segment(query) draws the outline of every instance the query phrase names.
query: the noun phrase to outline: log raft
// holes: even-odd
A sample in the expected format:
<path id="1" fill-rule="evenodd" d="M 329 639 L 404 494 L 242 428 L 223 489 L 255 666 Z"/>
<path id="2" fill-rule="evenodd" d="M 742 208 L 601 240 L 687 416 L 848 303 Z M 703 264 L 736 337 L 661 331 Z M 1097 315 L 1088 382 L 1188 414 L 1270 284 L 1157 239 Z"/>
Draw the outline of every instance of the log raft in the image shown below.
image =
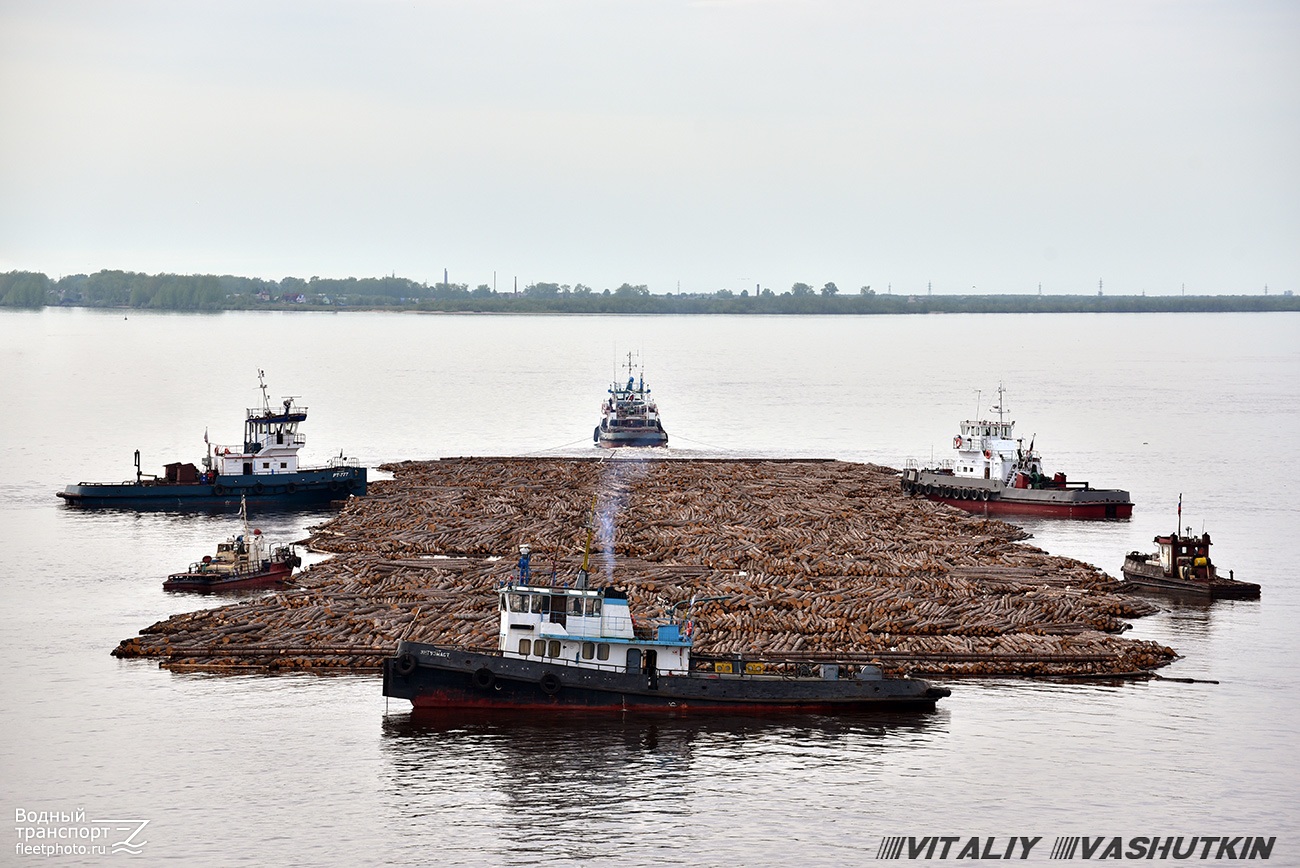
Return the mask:
<path id="1" fill-rule="evenodd" d="M 792 662 L 831 658 L 876 661 L 888 671 L 940 676 L 1128 676 L 1165 666 L 1177 656 L 1171 647 L 1120 637 L 1132 619 L 1156 611 L 1151 603 L 1119 593 L 1116 580 L 1092 566 L 1026 545 L 1020 528 L 901 493 L 894 470 L 874 465 L 826 460 L 457 458 L 384 465 L 395 478 L 372 483 L 367 497 L 351 499 L 335 519 L 311 531 L 310 548 L 334 555 L 300 574 L 293 588 L 226 606 L 176 615 L 146 628 L 114 649 L 115 656 L 154 658 L 173 670 L 262 671 L 373 671 L 402 639 L 479 648 L 495 646 L 498 622 L 495 589 L 512 575 L 518 544 L 531 544 L 534 582 L 571 581 L 581 560 L 594 495 L 597 521 L 591 556 L 592 580 L 628 589 L 633 611 L 649 617 L 693 596 L 727 598 L 696 606 L 696 653 L 703 656 L 759 655 Z"/>

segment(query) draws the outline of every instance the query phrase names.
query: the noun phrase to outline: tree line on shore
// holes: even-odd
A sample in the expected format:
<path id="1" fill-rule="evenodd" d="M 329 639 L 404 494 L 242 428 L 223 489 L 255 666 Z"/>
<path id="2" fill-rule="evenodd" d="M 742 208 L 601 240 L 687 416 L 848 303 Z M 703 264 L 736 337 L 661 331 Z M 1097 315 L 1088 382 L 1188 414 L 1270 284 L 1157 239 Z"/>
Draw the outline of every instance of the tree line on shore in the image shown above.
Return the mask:
<path id="1" fill-rule="evenodd" d="M 20 271 L 0 273 L 0 306 L 26 308 L 69 306 L 194 311 L 269 309 L 397 309 L 437 312 L 538 313 L 739 314 L 897 314 L 918 313 L 1288 311 L 1300 310 L 1300 301 L 1289 291 L 1279 295 L 1108 296 L 1098 295 L 960 295 L 878 294 L 868 286 L 848 294 L 829 281 L 820 288 L 801 282 L 780 293 L 765 288 L 737 293 L 726 289 L 711 293 L 651 294 L 645 285 L 623 284 L 613 290 L 538 282 L 517 291 L 499 292 L 486 285 L 423 283 L 393 276 L 378 278 L 284 278 L 279 281 L 235 276 L 156 274 L 106 270 L 94 273 L 71 275 L 53 281 L 44 273 Z"/>

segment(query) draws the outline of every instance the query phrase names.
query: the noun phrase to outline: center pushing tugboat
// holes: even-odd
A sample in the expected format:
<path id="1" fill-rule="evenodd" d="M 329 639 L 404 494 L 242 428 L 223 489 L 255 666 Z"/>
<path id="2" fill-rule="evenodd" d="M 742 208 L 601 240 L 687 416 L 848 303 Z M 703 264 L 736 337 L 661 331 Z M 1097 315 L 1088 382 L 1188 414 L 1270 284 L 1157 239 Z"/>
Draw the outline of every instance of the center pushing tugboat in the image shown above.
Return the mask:
<path id="1" fill-rule="evenodd" d="M 297 406 L 292 398 L 285 398 L 281 406 L 270 406 L 262 370 L 257 372 L 264 406 L 247 410 L 243 443 L 236 446 L 207 445 L 208 452 L 202 460 L 203 472 L 190 462 L 166 464 L 163 479 L 140 472 L 140 451 L 135 452 L 136 480 L 131 483 L 77 483 L 56 494 L 72 507 L 180 510 L 228 509 L 244 502 L 260 506 L 285 509 L 321 505 L 353 495 L 365 495 L 368 471 L 354 459 L 332 458 L 325 467 L 299 467 L 298 452 L 306 443 L 297 426 L 307 418 L 307 408 Z"/>
<path id="2" fill-rule="evenodd" d="M 416 710 L 477 708 L 686 711 L 737 713 L 768 712 L 838 712 L 872 710 L 933 710 L 938 699 L 950 695 L 950 690 L 918 679 L 885 677 L 877 666 L 867 664 L 771 662 L 741 657 L 692 661 L 694 625 L 689 608 L 686 617 L 674 617 L 675 607 L 664 618 L 647 622 L 633 621 L 625 591 L 610 587 L 589 588 L 586 556 L 574 587 L 530 583 L 526 552 L 518 575 L 499 589 L 500 626 L 497 650 L 486 651 L 402 641 L 383 667 L 383 695 L 410 700 Z"/>
<path id="3" fill-rule="evenodd" d="M 609 390 L 609 396 L 601 407 L 602 418 L 600 424 L 594 429 L 593 440 L 596 445 L 605 448 L 628 446 L 667 446 L 668 437 L 661 423 L 656 403 L 650 395 L 651 390 L 644 382 L 643 369 L 639 376 L 633 373 L 632 355 L 629 351 L 627 367 L 628 374 L 626 386 L 614 381 Z"/>
<path id="4" fill-rule="evenodd" d="M 922 468 L 913 460 L 907 460 L 900 485 L 904 491 L 981 514 L 1009 514 L 1081 519 L 1130 519 L 1134 506 L 1126 490 L 1094 489 L 1086 482 L 1070 482 L 1064 473 L 1057 472 L 1050 476 L 1044 472 L 1041 458 L 1034 450 L 1032 437 L 1028 448 L 1023 447 L 1023 439 L 1014 438 L 1014 422 L 1004 421 L 1003 388 L 999 385 L 998 420 L 963 421 L 953 442 L 954 458 L 933 467 Z"/>
<path id="5" fill-rule="evenodd" d="M 191 565 L 187 571 L 169 575 L 163 586 L 164 590 L 206 593 L 277 586 L 289 579 L 301 560 L 292 546 L 271 546 L 258 528 L 250 531 L 245 505 L 241 504 L 240 514 L 244 532 L 218 544 L 216 556 L 204 556 L 201 561 Z"/>

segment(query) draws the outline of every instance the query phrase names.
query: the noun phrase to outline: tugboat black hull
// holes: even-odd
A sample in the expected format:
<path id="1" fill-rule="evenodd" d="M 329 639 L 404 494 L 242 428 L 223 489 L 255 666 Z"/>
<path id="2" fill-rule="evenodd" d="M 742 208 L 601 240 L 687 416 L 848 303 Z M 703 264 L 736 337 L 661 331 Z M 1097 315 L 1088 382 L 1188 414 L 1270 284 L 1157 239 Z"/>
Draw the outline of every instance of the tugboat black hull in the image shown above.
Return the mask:
<path id="1" fill-rule="evenodd" d="M 635 447 L 666 447 L 668 443 L 668 435 L 661 430 L 646 430 L 631 432 L 627 432 L 612 430 L 603 430 L 597 426 L 594 438 L 596 445 L 602 448 Z"/>
<path id="2" fill-rule="evenodd" d="M 788 711 L 827 713 L 872 710 L 932 711 L 938 699 L 950 695 L 950 690 L 910 678 L 827 679 L 702 673 L 666 674 L 627 671 L 622 667 L 592 668 L 509 658 L 498 654 L 402 642 L 395 657 L 385 660 L 383 670 L 383 695 L 410 700 L 416 709 L 490 708 L 511 709 L 654 710 L 672 712 L 702 710 L 741 713 Z"/>
<path id="3" fill-rule="evenodd" d="M 324 506 L 352 495 L 365 495 L 367 486 L 367 468 L 350 466 L 299 470 L 291 473 L 273 474 L 221 475 L 214 483 L 175 483 L 150 481 L 117 483 L 77 483 L 56 494 L 69 506 L 83 508 L 188 511 L 231 511 L 239 509 L 242 497 L 250 506 L 286 510 Z"/>
<path id="4" fill-rule="evenodd" d="M 1261 585 L 1218 576 L 1215 570 L 1207 579 L 1196 578 L 1184 579 L 1165 574 L 1158 563 L 1146 556 L 1135 553 L 1126 558 L 1122 571 L 1125 581 L 1134 587 L 1191 597 L 1199 597 L 1210 600 L 1219 599 L 1258 599 L 1261 594 Z"/>

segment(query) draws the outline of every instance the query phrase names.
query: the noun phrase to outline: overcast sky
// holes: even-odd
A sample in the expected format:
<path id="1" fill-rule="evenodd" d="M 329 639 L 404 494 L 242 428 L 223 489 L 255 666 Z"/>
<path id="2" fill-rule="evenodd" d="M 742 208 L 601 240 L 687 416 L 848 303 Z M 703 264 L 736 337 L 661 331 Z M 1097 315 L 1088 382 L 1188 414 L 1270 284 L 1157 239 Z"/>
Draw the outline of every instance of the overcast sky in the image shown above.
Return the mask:
<path id="1" fill-rule="evenodd" d="M 645 2 L 223 0 L 147 2 L 0 0 L 0 270 L 29 269 L 59 275 L 104 269 L 278 277 L 398 276 L 509 288 L 537 281 L 611 288 L 628 281 L 658 292 L 789 288 L 794 281 L 898 292 L 1056 292 L 1178 294 L 1300 291 L 1300 3 L 989 0 Z"/>

